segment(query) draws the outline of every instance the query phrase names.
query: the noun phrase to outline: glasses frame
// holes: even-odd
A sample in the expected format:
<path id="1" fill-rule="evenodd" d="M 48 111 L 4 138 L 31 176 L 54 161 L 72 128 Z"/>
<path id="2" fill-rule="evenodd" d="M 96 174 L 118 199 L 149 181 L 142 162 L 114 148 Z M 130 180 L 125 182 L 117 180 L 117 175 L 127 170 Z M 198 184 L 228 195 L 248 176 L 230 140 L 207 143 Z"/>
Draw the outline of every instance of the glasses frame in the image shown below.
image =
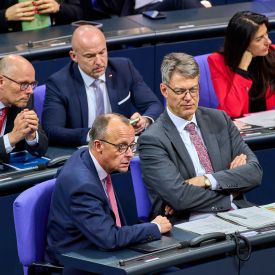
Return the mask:
<path id="1" fill-rule="evenodd" d="M 184 92 L 180 91 L 182 92 L 177 91 L 172 88 L 167 84 L 164 84 L 177 95 L 183 95 L 184 99 L 188 92 L 192 98 L 194 98 L 198 96 L 199 92 L 199 82 L 196 86 L 197 86 L 196 92 L 194 93 L 193 94 L 190 90 L 194 88 L 195 86 L 191 88 L 189 89 L 180 89 L 185 91 Z"/>
<path id="2" fill-rule="evenodd" d="M 113 146 L 116 147 L 117 151 L 122 154 L 127 152 L 129 148 L 130 148 L 133 153 L 137 152 L 136 151 L 136 148 L 137 144 L 138 143 L 134 142 L 128 145 L 126 144 L 115 144 L 110 142 L 103 139 L 99 139 L 99 141 L 104 142 Z"/>
<path id="3" fill-rule="evenodd" d="M 31 83 L 25 82 L 18 82 L 15 80 L 10 78 L 5 75 L 1 75 L 5 78 L 19 85 L 20 85 L 20 91 L 24 91 L 28 89 L 31 86 L 33 90 L 36 86 L 37 88 L 38 82 L 39 81 L 35 81 Z"/>

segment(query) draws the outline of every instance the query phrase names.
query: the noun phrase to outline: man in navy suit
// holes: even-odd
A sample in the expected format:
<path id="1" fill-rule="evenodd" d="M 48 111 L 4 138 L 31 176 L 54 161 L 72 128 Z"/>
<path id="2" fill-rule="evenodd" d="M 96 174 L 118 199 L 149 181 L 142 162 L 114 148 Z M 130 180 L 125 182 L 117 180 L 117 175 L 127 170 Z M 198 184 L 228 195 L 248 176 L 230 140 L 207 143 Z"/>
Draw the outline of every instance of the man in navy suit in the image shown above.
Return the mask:
<path id="1" fill-rule="evenodd" d="M 26 150 L 34 155 L 41 156 L 46 153 L 48 146 L 48 140 L 46 135 L 40 126 L 38 118 L 33 108 L 33 88 L 37 85 L 37 81 L 35 81 L 35 72 L 31 63 L 23 57 L 15 55 L 10 55 L 0 59 L 0 161 L 8 162 L 10 157 L 11 152 Z"/>
<path id="2" fill-rule="evenodd" d="M 158 117 L 163 110 L 163 106 L 151 90 L 144 82 L 142 78 L 129 59 L 123 58 L 110 58 L 108 62 L 106 42 L 104 35 L 100 30 L 92 26 L 85 25 L 76 29 L 72 38 L 72 48 L 70 55 L 72 62 L 56 73 L 51 76 L 47 82 L 42 121 L 44 129 L 48 135 L 50 144 L 77 146 L 86 144 L 89 140 L 88 132 L 97 114 L 96 91 L 94 85 L 95 82 L 99 81 L 99 86 L 102 93 L 104 105 L 104 109 L 103 113 L 109 113 L 113 112 L 122 114 L 131 119 L 140 119 L 134 126 L 136 133 L 140 133 L 144 129 Z M 133 113 L 133 107 L 138 111 Z"/>
<path id="3" fill-rule="evenodd" d="M 47 246 L 46 253 L 46 260 L 54 264 L 58 264 L 58 254 L 67 252 L 91 246 L 106 250 L 117 249 L 135 243 L 144 242 L 154 240 L 161 238 L 161 234 L 171 230 L 171 225 L 166 217 L 158 216 L 150 223 L 145 223 L 129 226 L 125 225 L 121 213 L 116 212 L 120 219 L 120 225 L 118 225 L 118 218 L 113 207 L 111 196 L 108 190 L 108 175 L 114 171 L 123 172 L 128 171 L 129 164 L 136 147 L 135 141 L 135 131 L 128 119 L 121 115 L 117 114 L 106 114 L 97 117 L 89 134 L 90 136 L 89 148 L 83 148 L 76 151 L 63 167 L 58 176 L 52 198 L 48 222 Z"/>

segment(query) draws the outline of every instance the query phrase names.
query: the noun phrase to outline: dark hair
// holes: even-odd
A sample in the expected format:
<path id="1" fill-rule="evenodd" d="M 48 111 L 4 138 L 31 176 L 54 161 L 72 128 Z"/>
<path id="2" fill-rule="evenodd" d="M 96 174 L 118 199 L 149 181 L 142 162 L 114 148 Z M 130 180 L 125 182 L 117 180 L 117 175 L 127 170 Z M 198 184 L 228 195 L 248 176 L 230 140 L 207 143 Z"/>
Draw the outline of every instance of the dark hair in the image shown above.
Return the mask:
<path id="1" fill-rule="evenodd" d="M 251 40 L 262 24 L 266 25 L 267 29 L 269 28 L 268 19 L 265 15 L 260 14 L 248 11 L 242 11 L 236 13 L 230 20 L 227 29 L 223 48 L 220 52 L 224 55 L 225 63 L 234 71 L 236 71 L 243 55 L 243 54 L 247 49 Z M 253 99 L 264 97 L 269 85 L 271 86 L 271 91 L 275 91 L 275 51 L 271 46 L 268 55 L 261 57 L 254 57 L 249 67 L 249 74 L 253 81 L 250 91 L 251 98 Z"/>

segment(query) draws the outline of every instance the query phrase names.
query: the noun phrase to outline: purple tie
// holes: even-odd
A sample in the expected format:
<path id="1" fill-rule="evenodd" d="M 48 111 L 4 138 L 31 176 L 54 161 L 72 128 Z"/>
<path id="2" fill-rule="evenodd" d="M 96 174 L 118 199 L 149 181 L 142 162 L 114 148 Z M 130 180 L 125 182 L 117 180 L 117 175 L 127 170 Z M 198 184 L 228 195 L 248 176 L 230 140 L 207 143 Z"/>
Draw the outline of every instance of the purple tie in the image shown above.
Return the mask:
<path id="1" fill-rule="evenodd" d="M 93 82 L 94 92 L 95 90 L 96 102 L 96 116 L 98 116 L 105 113 L 104 105 L 104 101 L 103 92 L 100 86 L 100 81 L 101 80 L 97 79 Z"/>
<path id="2" fill-rule="evenodd" d="M 202 165 L 206 172 L 207 173 L 212 173 L 213 171 L 212 165 L 210 161 L 209 156 L 201 138 L 197 132 L 195 128 L 195 124 L 192 122 L 185 126 L 185 131 L 186 129 L 189 133 L 191 142 L 194 144 L 196 150 L 200 161 Z"/>

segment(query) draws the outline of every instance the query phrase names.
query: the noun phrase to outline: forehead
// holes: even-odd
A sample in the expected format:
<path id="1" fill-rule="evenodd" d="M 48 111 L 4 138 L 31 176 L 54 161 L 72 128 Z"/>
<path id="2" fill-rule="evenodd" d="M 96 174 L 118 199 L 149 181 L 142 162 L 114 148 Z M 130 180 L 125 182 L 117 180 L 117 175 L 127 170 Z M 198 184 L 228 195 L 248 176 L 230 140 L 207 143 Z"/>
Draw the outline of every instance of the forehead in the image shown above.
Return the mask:
<path id="1" fill-rule="evenodd" d="M 88 35 L 84 37 L 82 37 L 80 38 L 78 43 L 76 49 L 82 52 L 94 52 L 101 51 L 106 48 L 106 42 L 103 36 L 99 35 L 92 35 L 94 36 Z"/>
<path id="2" fill-rule="evenodd" d="M 265 24 L 264 23 L 260 25 L 253 38 L 254 39 L 256 39 L 261 36 L 265 34 L 266 34 L 267 30 L 267 28 Z"/>
<path id="3" fill-rule="evenodd" d="M 133 140 L 135 135 L 134 128 L 130 125 L 128 125 L 119 121 L 120 122 L 115 121 L 111 121 L 108 126 L 106 133 L 106 138 L 113 141 L 113 142 L 117 143 L 125 141 L 128 141 L 129 139 Z"/>
<path id="4" fill-rule="evenodd" d="M 174 87 L 185 88 L 189 88 L 197 85 L 199 81 L 199 76 L 197 76 L 194 78 L 187 78 L 178 73 L 174 73 L 171 77 L 170 82 L 172 84 L 176 86 Z"/>

